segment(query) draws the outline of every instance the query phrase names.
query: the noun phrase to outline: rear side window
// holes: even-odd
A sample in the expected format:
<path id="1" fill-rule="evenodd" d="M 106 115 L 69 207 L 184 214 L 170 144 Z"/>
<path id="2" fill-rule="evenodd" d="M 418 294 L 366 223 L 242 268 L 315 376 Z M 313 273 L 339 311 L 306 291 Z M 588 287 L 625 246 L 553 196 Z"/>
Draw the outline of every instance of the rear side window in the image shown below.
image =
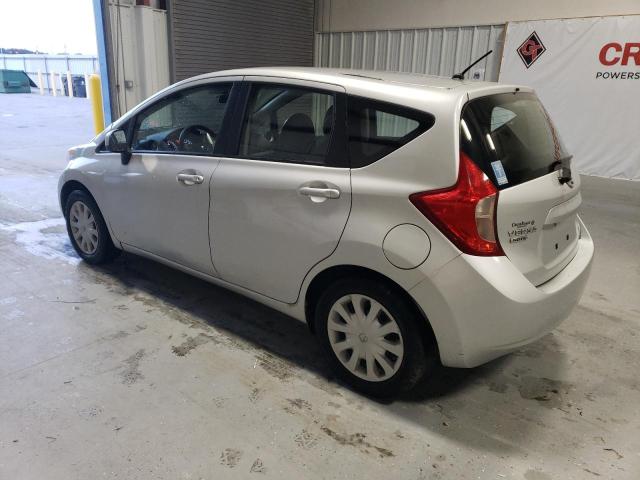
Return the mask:
<path id="1" fill-rule="evenodd" d="M 289 85 L 267 84 L 256 83 L 252 87 L 248 103 L 240 146 L 240 156 L 252 159 L 318 165 L 327 165 L 335 117 L 335 95 L 331 92 Z"/>
<path id="2" fill-rule="evenodd" d="M 525 92 L 492 95 L 472 100 L 463 109 L 460 128 L 460 147 L 484 172 L 498 188 L 502 189 L 517 185 L 550 173 L 559 165 L 569 162 L 569 158 L 556 130 L 542 105 L 534 94 Z"/>
<path id="3" fill-rule="evenodd" d="M 348 143 L 351 167 L 356 168 L 368 165 L 378 160 L 404 145 L 429 129 L 434 123 L 434 117 L 429 113 L 389 103 L 358 97 L 349 96 L 348 101 L 348 128 L 349 134 Z"/>

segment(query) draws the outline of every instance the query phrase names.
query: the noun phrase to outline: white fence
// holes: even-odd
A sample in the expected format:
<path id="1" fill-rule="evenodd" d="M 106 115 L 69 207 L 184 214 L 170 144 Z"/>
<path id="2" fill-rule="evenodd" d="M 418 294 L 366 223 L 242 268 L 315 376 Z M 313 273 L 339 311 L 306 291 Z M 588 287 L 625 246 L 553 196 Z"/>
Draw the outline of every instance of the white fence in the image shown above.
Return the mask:
<path id="1" fill-rule="evenodd" d="M 62 89 L 61 76 L 70 71 L 72 75 L 99 73 L 99 65 L 97 57 L 86 55 L 51 55 L 29 54 L 0 54 L 0 69 L 8 69 L 25 71 L 39 88 L 38 70 L 42 73 L 43 89 L 48 92 L 51 92 L 51 73 L 56 73 L 56 86 L 59 92 Z"/>

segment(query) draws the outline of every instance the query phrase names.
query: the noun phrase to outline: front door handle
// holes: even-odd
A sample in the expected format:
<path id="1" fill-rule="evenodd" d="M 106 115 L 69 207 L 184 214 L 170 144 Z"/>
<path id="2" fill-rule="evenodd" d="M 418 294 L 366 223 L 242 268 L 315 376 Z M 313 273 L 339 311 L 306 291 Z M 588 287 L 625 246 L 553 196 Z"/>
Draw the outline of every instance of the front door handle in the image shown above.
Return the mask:
<path id="1" fill-rule="evenodd" d="M 298 189 L 298 192 L 302 195 L 313 197 L 318 197 L 332 199 L 336 199 L 340 197 L 340 190 L 336 188 L 327 188 L 319 187 L 303 186 Z"/>
<path id="2" fill-rule="evenodd" d="M 198 184 L 202 184 L 204 181 L 204 176 L 196 173 L 177 173 L 177 181 L 187 186 L 192 186 Z"/>

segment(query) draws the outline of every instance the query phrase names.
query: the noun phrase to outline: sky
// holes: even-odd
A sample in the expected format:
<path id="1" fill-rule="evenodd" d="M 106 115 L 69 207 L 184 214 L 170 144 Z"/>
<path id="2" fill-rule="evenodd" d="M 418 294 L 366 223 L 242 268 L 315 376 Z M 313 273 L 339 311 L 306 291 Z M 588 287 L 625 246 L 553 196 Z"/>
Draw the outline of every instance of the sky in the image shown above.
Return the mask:
<path id="1" fill-rule="evenodd" d="M 0 48 L 23 48 L 31 50 L 37 50 L 47 53 L 79 53 L 96 55 L 97 51 L 92 0 L 0 0 Z"/>

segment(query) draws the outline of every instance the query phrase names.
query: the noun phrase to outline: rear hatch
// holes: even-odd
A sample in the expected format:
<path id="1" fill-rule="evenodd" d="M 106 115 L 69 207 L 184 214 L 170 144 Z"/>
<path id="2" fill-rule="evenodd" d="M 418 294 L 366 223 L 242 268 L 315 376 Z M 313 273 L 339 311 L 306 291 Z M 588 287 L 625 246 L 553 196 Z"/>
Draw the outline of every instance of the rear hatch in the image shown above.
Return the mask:
<path id="1" fill-rule="evenodd" d="M 580 228 L 577 213 L 581 200 L 578 174 L 571 176 L 570 159 L 547 113 L 535 95 L 530 92 L 515 91 L 490 95 L 472 99 L 463 108 L 460 132 L 460 148 L 489 178 L 499 191 L 496 212 L 497 237 L 505 254 L 521 272 L 535 285 L 542 284 L 557 274 L 571 261 L 577 250 Z"/>

